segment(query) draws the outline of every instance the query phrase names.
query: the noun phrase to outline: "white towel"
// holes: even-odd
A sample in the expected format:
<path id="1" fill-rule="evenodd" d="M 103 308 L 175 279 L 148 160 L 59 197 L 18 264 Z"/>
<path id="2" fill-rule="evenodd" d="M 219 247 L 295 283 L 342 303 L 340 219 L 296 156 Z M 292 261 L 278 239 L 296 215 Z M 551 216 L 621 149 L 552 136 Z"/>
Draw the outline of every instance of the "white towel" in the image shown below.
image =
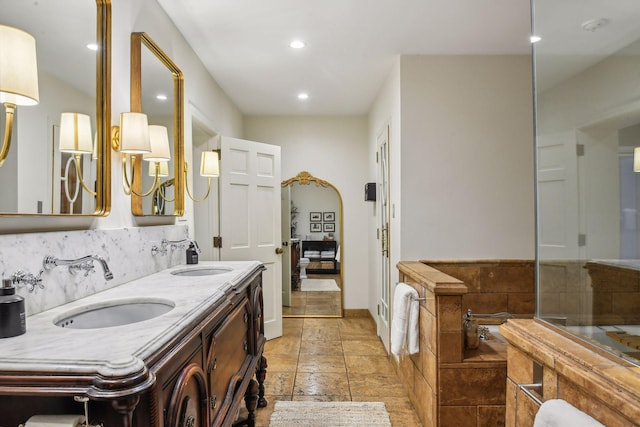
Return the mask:
<path id="1" fill-rule="evenodd" d="M 398 283 L 395 289 L 393 308 L 393 315 L 391 327 L 391 351 L 397 358 L 406 354 L 414 354 L 419 352 L 419 302 L 417 301 L 418 295 L 417 291 L 410 286 L 404 283 Z"/>
<path id="2" fill-rule="evenodd" d="M 562 399 L 552 399 L 544 402 L 540 407 L 534 419 L 534 427 L 606 427 L 593 418 Z"/>

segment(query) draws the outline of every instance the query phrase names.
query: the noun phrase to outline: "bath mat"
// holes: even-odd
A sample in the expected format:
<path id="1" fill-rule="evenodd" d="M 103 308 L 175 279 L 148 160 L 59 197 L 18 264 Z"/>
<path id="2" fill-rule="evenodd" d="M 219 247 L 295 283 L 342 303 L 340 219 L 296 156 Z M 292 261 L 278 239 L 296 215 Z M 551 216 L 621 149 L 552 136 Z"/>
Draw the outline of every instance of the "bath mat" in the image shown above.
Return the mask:
<path id="1" fill-rule="evenodd" d="M 391 427 L 389 415 L 383 402 L 318 402 L 296 401 L 277 401 L 270 419 L 269 427 L 291 427 L 295 426 L 316 427 Z"/>
<path id="2" fill-rule="evenodd" d="M 303 279 L 301 286 L 301 291 L 340 291 L 339 287 L 334 279 Z"/>

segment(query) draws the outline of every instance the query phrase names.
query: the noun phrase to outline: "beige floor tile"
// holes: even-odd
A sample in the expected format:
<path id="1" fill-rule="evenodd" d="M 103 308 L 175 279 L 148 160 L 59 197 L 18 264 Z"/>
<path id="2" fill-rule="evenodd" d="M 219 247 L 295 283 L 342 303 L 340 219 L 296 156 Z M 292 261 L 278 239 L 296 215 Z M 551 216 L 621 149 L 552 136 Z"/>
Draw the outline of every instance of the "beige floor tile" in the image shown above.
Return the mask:
<path id="1" fill-rule="evenodd" d="M 393 375 L 365 374 L 349 374 L 349 385 L 352 396 L 369 396 L 373 398 L 377 397 L 392 396 L 402 397 L 407 395 L 397 376 Z"/>
<path id="2" fill-rule="evenodd" d="M 346 374 L 346 369 L 344 357 L 341 355 L 331 356 L 333 355 L 324 355 L 302 354 L 301 353 L 297 367 L 297 372 L 304 372 L 317 373 L 321 372 L 340 373 Z"/>
<path id="3" fill-rule="evenodd" d="M 403 411 L 401 412 L 389 412 L 391 421 L 392 427 L 423 427 L 414 411 Z"/>
<path id="4" fill-rule="evenodd" d="M 294 354 L 278 354 L 268 355 L 267 361 L 268 365 L 267 370 L 269 373 L 274 372 L 295 372 L 298 362 L 298 353 Z"/>
<path id="5" fill-rule="evenodd" d="M 290 306 L 292 307 L 283 306 L 283 316 L 294 315 L 304 315 L 306 310 L 306 308 L 303 304 L 303 306 Z"/>
<path id="6" fill-rule="evenodd" d="M 317 328 L 339 328 L 339 322 L 338 324 L 339 319 L 331 318 L 304 318 L 304 327 Z"/>
<path id="7" fill-rule="evenodd" d="M 347 340 L 342 342 L 345 355 L 348 356 L 362 355 L 365 356 L 386 356 L 386 352 L 383 345 L 378 338 L 368 340 Z"/>
<path id="8" fill-rule="evenodd" d="M 309 340 L 319 340 L 323 341 L 332 340 L 340 340 L 339 328 L 324 328 L 304 327 L 302 334 L 302 340 L 306 341 Z"/>
<path id="9" fill-rule="evenodd" d="M 295 377 L 295 372 L 272 372 L 274 373 L 267 372 L 267 376 L 265 380 L 265 395 L 269 395 L 288 396 L 292 395 Z"/>
<path id="10" fill-rule="evenodd" d="M 314 341 L 306 340 L 302 340 L 300 348 L 300 354 L 332 355 L 342 355 L 343 351 L 342 342 L 338 340 L 331 340 L 324 341 L 312 340 Z"/>
<path id="11" fill-rule="evenodd" d="M 346 374 L 330 373 L 297 373 L 293 393 L 294 396 L 307 395 L 328 395 L 343 396 L 346 400 L 350 400 L 349 385 Z"/>
<path id="12" fill-rule="evenodd" d="M 341 318 L 338 322 L 341 331 L 358 332 L 367 332 L 375 336 L 376 332 L 376 324 L 372 319 L 368 318 Z"/>
<path id="13" fill-rule="evenodd" d="M 357 373 L 362 374 L 375 374 L 394 375 L 395 373 L 394 369 L 387 356 L 361 356 L 345 356 L 347 369 L 349 374 Z"/>
<path id="14" fill-rule="evenodd" d="M 284 336 L 278 338 L 267 341 L 265 345 L 265 354 L 268 359 L 270 355 L 277 354 L 286 354 L 284 355 L 297 354 L 300 348 L 301 338 L 295 337 Z"/>

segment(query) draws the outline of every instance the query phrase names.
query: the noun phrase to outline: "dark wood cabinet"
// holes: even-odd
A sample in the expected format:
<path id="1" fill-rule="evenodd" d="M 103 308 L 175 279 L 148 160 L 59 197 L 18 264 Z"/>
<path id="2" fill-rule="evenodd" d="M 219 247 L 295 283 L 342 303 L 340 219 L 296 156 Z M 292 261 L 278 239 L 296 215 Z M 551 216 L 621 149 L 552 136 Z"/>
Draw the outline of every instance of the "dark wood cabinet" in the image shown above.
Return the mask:
<path id="1" fill-rule="evenodd" d="M 263 382 L 266 374 L 266 359 L 262 356 L 265 340 L 264 333 L 261 268 L 219 298 L 208 310 L 203 311 L 186 326 L 170 333 L 176 334 L 167 345 L 146 359 L 140 371 L 128 376 L 113 378 L 97 372 L 92 375 L 70 375 L 62 369 L 58 372 L 0 372 L 0 425 L 19 425 L 35 414 L 82 413 L 82 406 L 74 402 L 73 395 L 89 396 L 90 422 L 111 427 L 173 427 L 254 426 L 256 406 L 265 406 Z M 236 420 L 237 412 L 244 403 L 250 416 L 245 420 Z"/>
<path id="2" fill-rule="evenodd" d="M 291 252 L 291 284 L 292 290 L 299 290 L 300 286 L 300 268 L 299 264 L 300 254 L 300 240 L 296 240 L 291 242 L 290 248 Z"/>
<path id="3" fill-rule="evenodd" d="M 306 269 L 307 273 L 316 274 L 337 274 L 339 271 L 339 264 L 336 259 L 338 247 L 336 240 L 323 240 L 313 241 L 306 240 L 302 241 L 301 256 L 310 260 Z"/>

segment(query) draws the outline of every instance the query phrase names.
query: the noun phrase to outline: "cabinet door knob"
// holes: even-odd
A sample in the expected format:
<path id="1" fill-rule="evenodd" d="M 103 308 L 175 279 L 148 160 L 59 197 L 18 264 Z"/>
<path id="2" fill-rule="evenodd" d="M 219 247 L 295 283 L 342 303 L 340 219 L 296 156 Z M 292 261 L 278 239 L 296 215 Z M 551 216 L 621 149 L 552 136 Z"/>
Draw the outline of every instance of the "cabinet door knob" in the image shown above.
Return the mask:
<path id="1" fill-rule="evenodd" d="M 210 397 L 210 406 L 211 410 L 212 410 L 216 409 L 217 405 L 217 399 L 216 395 L 214 395 Z"/>

